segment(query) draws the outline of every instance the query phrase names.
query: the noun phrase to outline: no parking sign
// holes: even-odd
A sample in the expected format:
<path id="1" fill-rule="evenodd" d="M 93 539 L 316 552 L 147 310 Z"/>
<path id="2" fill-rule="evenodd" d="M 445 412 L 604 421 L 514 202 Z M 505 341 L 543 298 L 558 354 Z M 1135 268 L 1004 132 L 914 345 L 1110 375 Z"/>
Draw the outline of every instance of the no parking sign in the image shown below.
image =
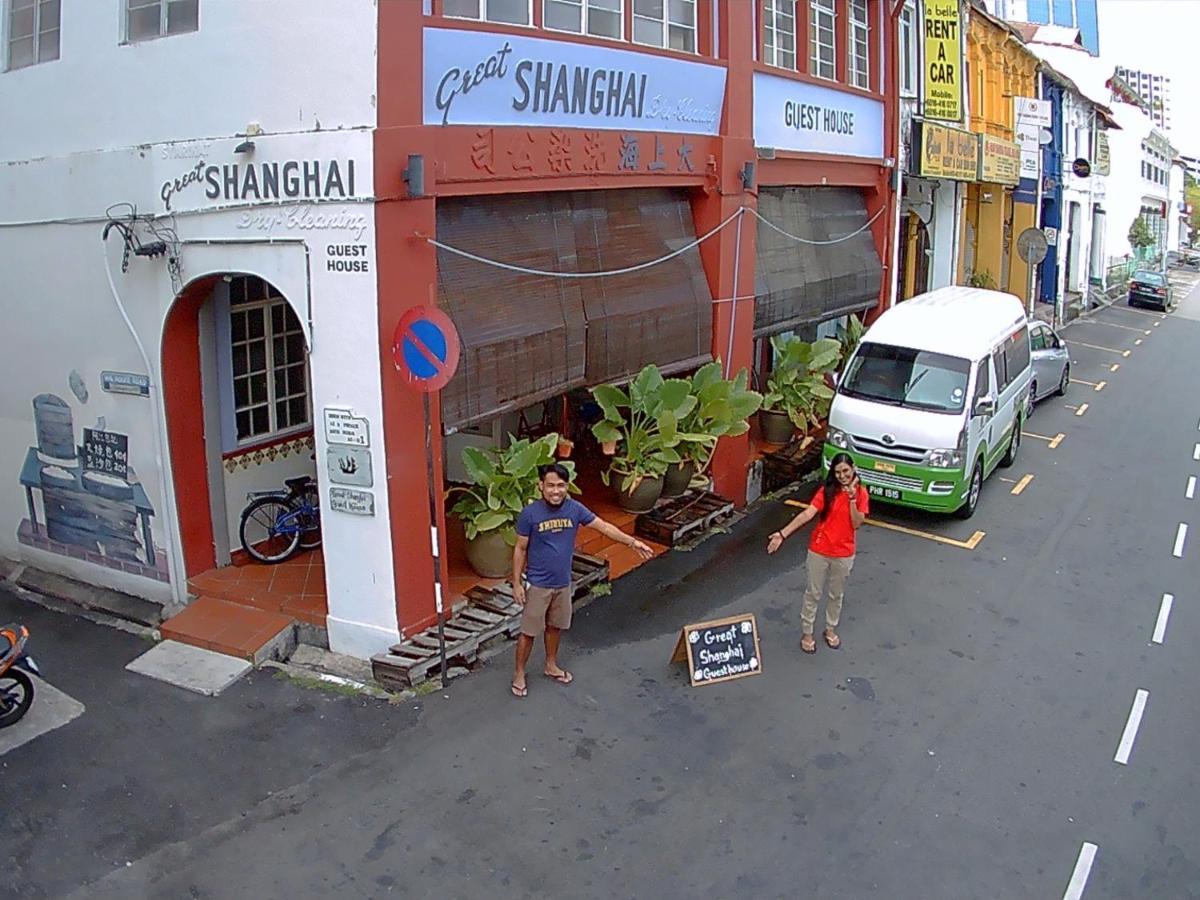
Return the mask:
<path id="1" fill-rule="evenodd" d="M 396 366 L 404 374 L 406 383 L 417 391 L 429 393 L 439 390 L 447 384 L 456 372 L 460 354 L 460 344 L 454 324 L 444 312 L 434 307 L 417 306 L 410 309 L 402 316 L 394 332 L 392 353 Z"/>

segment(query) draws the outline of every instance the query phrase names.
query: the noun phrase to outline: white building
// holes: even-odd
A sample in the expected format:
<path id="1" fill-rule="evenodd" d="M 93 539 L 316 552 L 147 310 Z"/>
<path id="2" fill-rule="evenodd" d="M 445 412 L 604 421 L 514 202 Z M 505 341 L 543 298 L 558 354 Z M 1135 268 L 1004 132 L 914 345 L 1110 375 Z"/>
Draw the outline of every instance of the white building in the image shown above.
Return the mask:
<path id="1" fill-rule="evenodd" d="M 1118 66 L 1116 72 L 1140 97 L 1156 127 L 1161 131 L 1171 133 L 1172 127 L 1171 78 L 1142 70 L 1136 70 Z"/>
<path id="2" fill-rule="evenodd" d="M 1181 247 L 1189 244 L 1191 238 L 1185 187 L 1185 177 L 1186 167 L 1181 159 L 1175 158 L 1170 166 L 1168 180 L 1168 206 L 1166 251 L 1177 250 Z"/>
<path id="3" fill-rule="evenodd" d="M 66 0 L 6 10 L 5 70 L 0 73 L 0 208 L 0 271 L 4 271 L 6 388 L 1 398 L 0 556 L 170 605 L 182 604 L 198 560 L 184 560 L 185 546 L 211 547 L 210 565 L 226 564 L 238 546 L 238 517 L 249 490 L 279 487 L 285 477 L 315 473 L 327 495 L 325 432 L 314 424 L 314 410 L 345 409 L 373 424 L 381 421 L 373 199 L 377 10 L 370 1 L 258 0 L 252 3 L 145 0 Z M 376 491 L 376 517 L 325 515 L 327 622 L 332 647 L 364 657 L 398 637 L 387 491 Z M 361 450 L 376 472 L 386 472 L 381 439 Z M 189 543 L 182 530 L 211 528 Z M 373 352 L 353 352 L 366 337 Z"/>

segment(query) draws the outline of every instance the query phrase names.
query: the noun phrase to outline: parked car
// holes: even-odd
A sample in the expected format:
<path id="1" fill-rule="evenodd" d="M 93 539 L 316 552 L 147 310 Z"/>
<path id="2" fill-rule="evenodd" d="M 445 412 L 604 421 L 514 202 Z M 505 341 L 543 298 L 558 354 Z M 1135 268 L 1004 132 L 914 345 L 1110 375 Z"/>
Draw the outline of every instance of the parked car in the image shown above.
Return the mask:
<path id="1" fill-rule="evenodd" d="M 1129 284 L 1128 306 L 1152 305 L 1165 312 L 1172 304 L 1172 296 L 1171 287 L 1167 276 L 1163 273 L 1143 270 L 1135 272 Z"/>
<path id="2" fill-rule="evenodd" d="M 1166 256 L 1166 261 L 1168 269 L 1173 268 L 1178 268 L 1193 271 L 1200 271 L 1200 251 L 1186 250 L 1180 250 L 1178 251 L 1169 251 Z"/>
<path id="3" fill-rule="evenodd" d="M 1044 323 L 1035 322 L 1030 324 L 1030 339 L 1033 374 L 1030 389 L 1031 405 L 1051 394 L 1064 395 L 1069 385 L 1071 362 L 1068 349 L 1062 339 L 1054 330 Z"/>

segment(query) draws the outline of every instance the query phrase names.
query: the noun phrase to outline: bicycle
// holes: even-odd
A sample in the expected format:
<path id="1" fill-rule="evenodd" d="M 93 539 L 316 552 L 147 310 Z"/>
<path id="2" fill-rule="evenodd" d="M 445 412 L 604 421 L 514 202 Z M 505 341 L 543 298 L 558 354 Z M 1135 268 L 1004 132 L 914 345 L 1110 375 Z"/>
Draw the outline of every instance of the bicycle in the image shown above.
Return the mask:
<path id="1" fill-rule="evenodd" d="M 254 492 L 247 495 L 250 503 L 242 510 L 239 531 L 242 547 L 250 557 L 262 563 L 273 564 L 285 561 L 301 549 L 310 550 L 321 546 L 321 533 L 318 486 L 310 476 L 300 476 L 284 480 L 286 491 Z"/>

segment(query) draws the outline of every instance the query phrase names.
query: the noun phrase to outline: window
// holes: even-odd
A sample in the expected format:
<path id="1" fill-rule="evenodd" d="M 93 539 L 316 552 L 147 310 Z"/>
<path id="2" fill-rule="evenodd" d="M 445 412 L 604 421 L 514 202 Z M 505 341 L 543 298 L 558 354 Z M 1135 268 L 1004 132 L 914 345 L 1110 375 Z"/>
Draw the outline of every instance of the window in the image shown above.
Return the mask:
<path id="1" fill-rule="evenodd" d="M 848 72 L 850 84 L 855 87 L 869 90 L 870 84 L 869 59 L 869 25 L 867 0 L 849 0 Z"/>
<path id="2" fill-rule="evenodd" d="M 932 352 L 866 342 L 859 345 L 839 389 L 845 395 L 889 405 L 941 413 L 962 412 L 971 364 L 964 359 Z"/>
<path id="3" fill-rule="evenodd" d="M 10 0 L 7 33 L 7 68 L 11 70 L 58 59 L 60 48 L 60 0 Z"/>
<path id="4" fill-rule="evenodd" d="M 498 23 L 528 26 L 532 24 L 531 7 L 530 0 L 444 0 L 444 15 L 449 17 L 477 19 Z"/>
<path id="5" fill-rule="evenodd" d="M 973 409 L 978 400 L 989 397 L 991 393 L 990 382 L 990 370 L 989 361 L 986 357 L 978 365 L 976 371 L 976 380 L 974 396 Z"/>
<path id="6" fill-rule="evenodd" d="M 809 0 L 810 7 L 809 28 L 810 62 L 810 74 L 832 80 L 836 78 L 835 52 L 835 0 Z"/>
<path id="7" fill-rule="evenodd" d="M 129 43 L 171 35 L 198 31 L 199 0 L 125 0 L 126 13 L 125 26 L 125 38 Z"/>
<path id="8" fill-rule="evenodd" d="M 916 89 L 917 50 L 915 20 L 915 8 L 911 5 L 906 5 L 902 11 L 899 20 L 900 88 L 903 95 L 915 95 Z"/>
<path id="9" fill-rule="evenodd" d="M 1004 385 L 1005 389 L 1023 372 L 1030 366 L 1030 341 L 1027 327 L 1021 327 L 1005 341 L 1004 348 L 1007 378 Z"/>
<path id="10" fill-rule="evenodd" d="M 270 284 L 256 277 L 237 276 L 230 283 L 229 331 L 231 355 L 233 402 L 237 444 L 257 442 L 310 425 L 311 419 L 309 401 L 307 353 L 300 323 L 286 301 Z"/>
<path id="11" fill-rule="evenodd" d="M 763 40 L 764 60 L 767 64 L 794 70 L 796 69 L 795 37 L 795 0 L 763 0 Z"/>
<path id="12" fill-rule="evenodd" d="M 636 43 L 694 53 L 696 49 L 696 0 L 633 0 L 633 41 Z"/>
<path id="13" fill-rule="evenodd" d="M 623 39 L 623 0 L 544 0 L 543 11 L 543 25 L 548 29 L 615 39 Z"/>
<path id="14" fill-rule="evenodd" d="M 1047 349 L 1047 343 L 1046 338 L 1047 334 L 1045 329 L 1040 327 L 1036 327 L 1031 330 L 1030 346 L 1032 351 L 1038 351 Z"/>

